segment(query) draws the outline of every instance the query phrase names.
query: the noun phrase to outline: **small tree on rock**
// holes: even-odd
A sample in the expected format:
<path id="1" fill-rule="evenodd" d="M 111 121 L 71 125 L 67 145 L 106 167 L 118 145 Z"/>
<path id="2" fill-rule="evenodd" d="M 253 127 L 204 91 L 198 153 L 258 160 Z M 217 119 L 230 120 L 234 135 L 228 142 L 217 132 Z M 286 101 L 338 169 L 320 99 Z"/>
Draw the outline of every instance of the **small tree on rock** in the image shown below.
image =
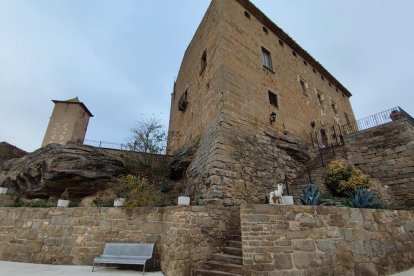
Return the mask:
<path id="1" fill-rule="evenodd" d="M 130 170 L 131 174 L 144 177 L 148 179 L 153 184 L 157 177 L 158 176 L 165 174 L 166 164 L 161 164 L 164 159 L 156 155 L 165 153 L 166 145 L 166 132 L 160 121 L 154 118 L 144 119 L 137 121 L 131 129 L 131 136 L 127 143 L 127 147 L 130 151 L 127 157 L 127 164 Z"/>

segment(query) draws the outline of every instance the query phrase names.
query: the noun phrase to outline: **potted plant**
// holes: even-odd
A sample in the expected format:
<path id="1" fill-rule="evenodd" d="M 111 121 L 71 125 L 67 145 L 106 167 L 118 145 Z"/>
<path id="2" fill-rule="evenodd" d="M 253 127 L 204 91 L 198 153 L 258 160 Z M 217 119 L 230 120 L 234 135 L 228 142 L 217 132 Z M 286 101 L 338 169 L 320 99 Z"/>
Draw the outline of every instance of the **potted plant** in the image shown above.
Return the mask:
<path id="1" fill-rule="evenodd" d="M 58 199 L 57 207 L 68 207 L 70 202 L 69 199 L 69 191 L 67 187 L 61 195 L 60 199 Z"/>
<path id="2" fill-rule="evenodd" d="M 0 194 L 6 194 L 8 189 L 9 188 L 1 187 L 0 188 Z"/>

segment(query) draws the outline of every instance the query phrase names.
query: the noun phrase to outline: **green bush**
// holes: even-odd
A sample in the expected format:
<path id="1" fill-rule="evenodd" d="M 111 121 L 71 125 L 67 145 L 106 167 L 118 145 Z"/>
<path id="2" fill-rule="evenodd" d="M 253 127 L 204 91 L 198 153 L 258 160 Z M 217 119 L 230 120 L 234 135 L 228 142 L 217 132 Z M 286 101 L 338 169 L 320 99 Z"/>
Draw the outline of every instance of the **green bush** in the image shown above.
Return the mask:
<path id="1" fill-rule="evenodd" d="M 31 201 L 19 199 L 16 202 L 15 207 L 19 207 L 38 208 L 49 208 L 56 207 L 57 205 L 57 201 L 55 200 L 39 199 L 29 200 Z"/>
<path id="2" fill-rule="evenodd" d="M 94 207 L 112 207 L 114 206 L 114 202 L 113 200 L 109 201 L 104 201 L 100 199 L 94 199 L 92 203 Z"/>
<path id="3" fill-rule="evenodd" d="M 354 168 L 351 166 L 345 166 L 345 164 L 338 160 L 331 162 L 328 167 L 326 171 L 326 184 L 332 191 L 335 195 L 342 196 L 349 196 L 355 193 L 359 189 L 363 188 L 368 189 L 370 185 L 370 181 L 369 177 L 363 174 L 361 170 Z"/>
<path id="4" fill-rule="evenodd" d="M 155 191 L 154 187 L 149 182 L 146 178 L 132 175 L 127 175 L 129 176 L 122 177 L 120 181 L 120 196 L 125 198 L 125 202 L 124 206 L 129 208 L 149 206 L 156 206 L 156 202 Z"/>

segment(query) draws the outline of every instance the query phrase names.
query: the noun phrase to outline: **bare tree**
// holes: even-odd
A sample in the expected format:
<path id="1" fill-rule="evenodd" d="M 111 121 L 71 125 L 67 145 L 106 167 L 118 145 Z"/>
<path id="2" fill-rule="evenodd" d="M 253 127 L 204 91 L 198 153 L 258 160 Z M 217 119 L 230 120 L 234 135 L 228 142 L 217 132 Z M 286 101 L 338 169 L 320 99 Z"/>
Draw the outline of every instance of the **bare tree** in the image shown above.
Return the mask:
<path id="1" fill-rule="evenodd" d="M 133 128 L 131 130 L 132 135 L 127 144 L 128 148 L 132 151 L 155 154 L 160 154 L 165 153 L 166 145 L 166 132 L 164 128 L 158 119 L 152 118 L 137 121 Z"/>
<path id="2" fill-rule="evenodd" d="M 154 118 L 138 120 L 131 130 L 131 136 L 127 144 L 130 154 L 127 154 L 126 159 L 128 168 L 132 174 L 142 176 L 148 179 L 152 183 L 156 182 L 166 174 L 167 164 L 166 159 L 156 155 L 159 154 L 164 154 L 166 149 L 166 132 L 160 121 Z"/>

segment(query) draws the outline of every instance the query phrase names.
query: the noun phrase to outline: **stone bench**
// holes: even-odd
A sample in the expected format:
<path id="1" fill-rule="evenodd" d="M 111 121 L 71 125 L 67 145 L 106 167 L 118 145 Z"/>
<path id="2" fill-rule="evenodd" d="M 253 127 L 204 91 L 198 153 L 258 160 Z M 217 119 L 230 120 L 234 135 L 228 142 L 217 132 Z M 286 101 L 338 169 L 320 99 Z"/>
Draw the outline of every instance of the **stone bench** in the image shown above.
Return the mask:
<path id="1" fill-rule="evenodd" d="M 151 259 L 153 254 L 155 243 L 107 243 L 105 246 L 104 251 L 102 255 L 94 259 L 93 264 L 92 272 L 93 272 L 96 264 L 115 264 L 138 265 L 143 265 L 143 274 L 145 273 L 145 269 L 146 261 Z M 155 266 L 155 255 L 154 257 L 154 268 Z"/>

